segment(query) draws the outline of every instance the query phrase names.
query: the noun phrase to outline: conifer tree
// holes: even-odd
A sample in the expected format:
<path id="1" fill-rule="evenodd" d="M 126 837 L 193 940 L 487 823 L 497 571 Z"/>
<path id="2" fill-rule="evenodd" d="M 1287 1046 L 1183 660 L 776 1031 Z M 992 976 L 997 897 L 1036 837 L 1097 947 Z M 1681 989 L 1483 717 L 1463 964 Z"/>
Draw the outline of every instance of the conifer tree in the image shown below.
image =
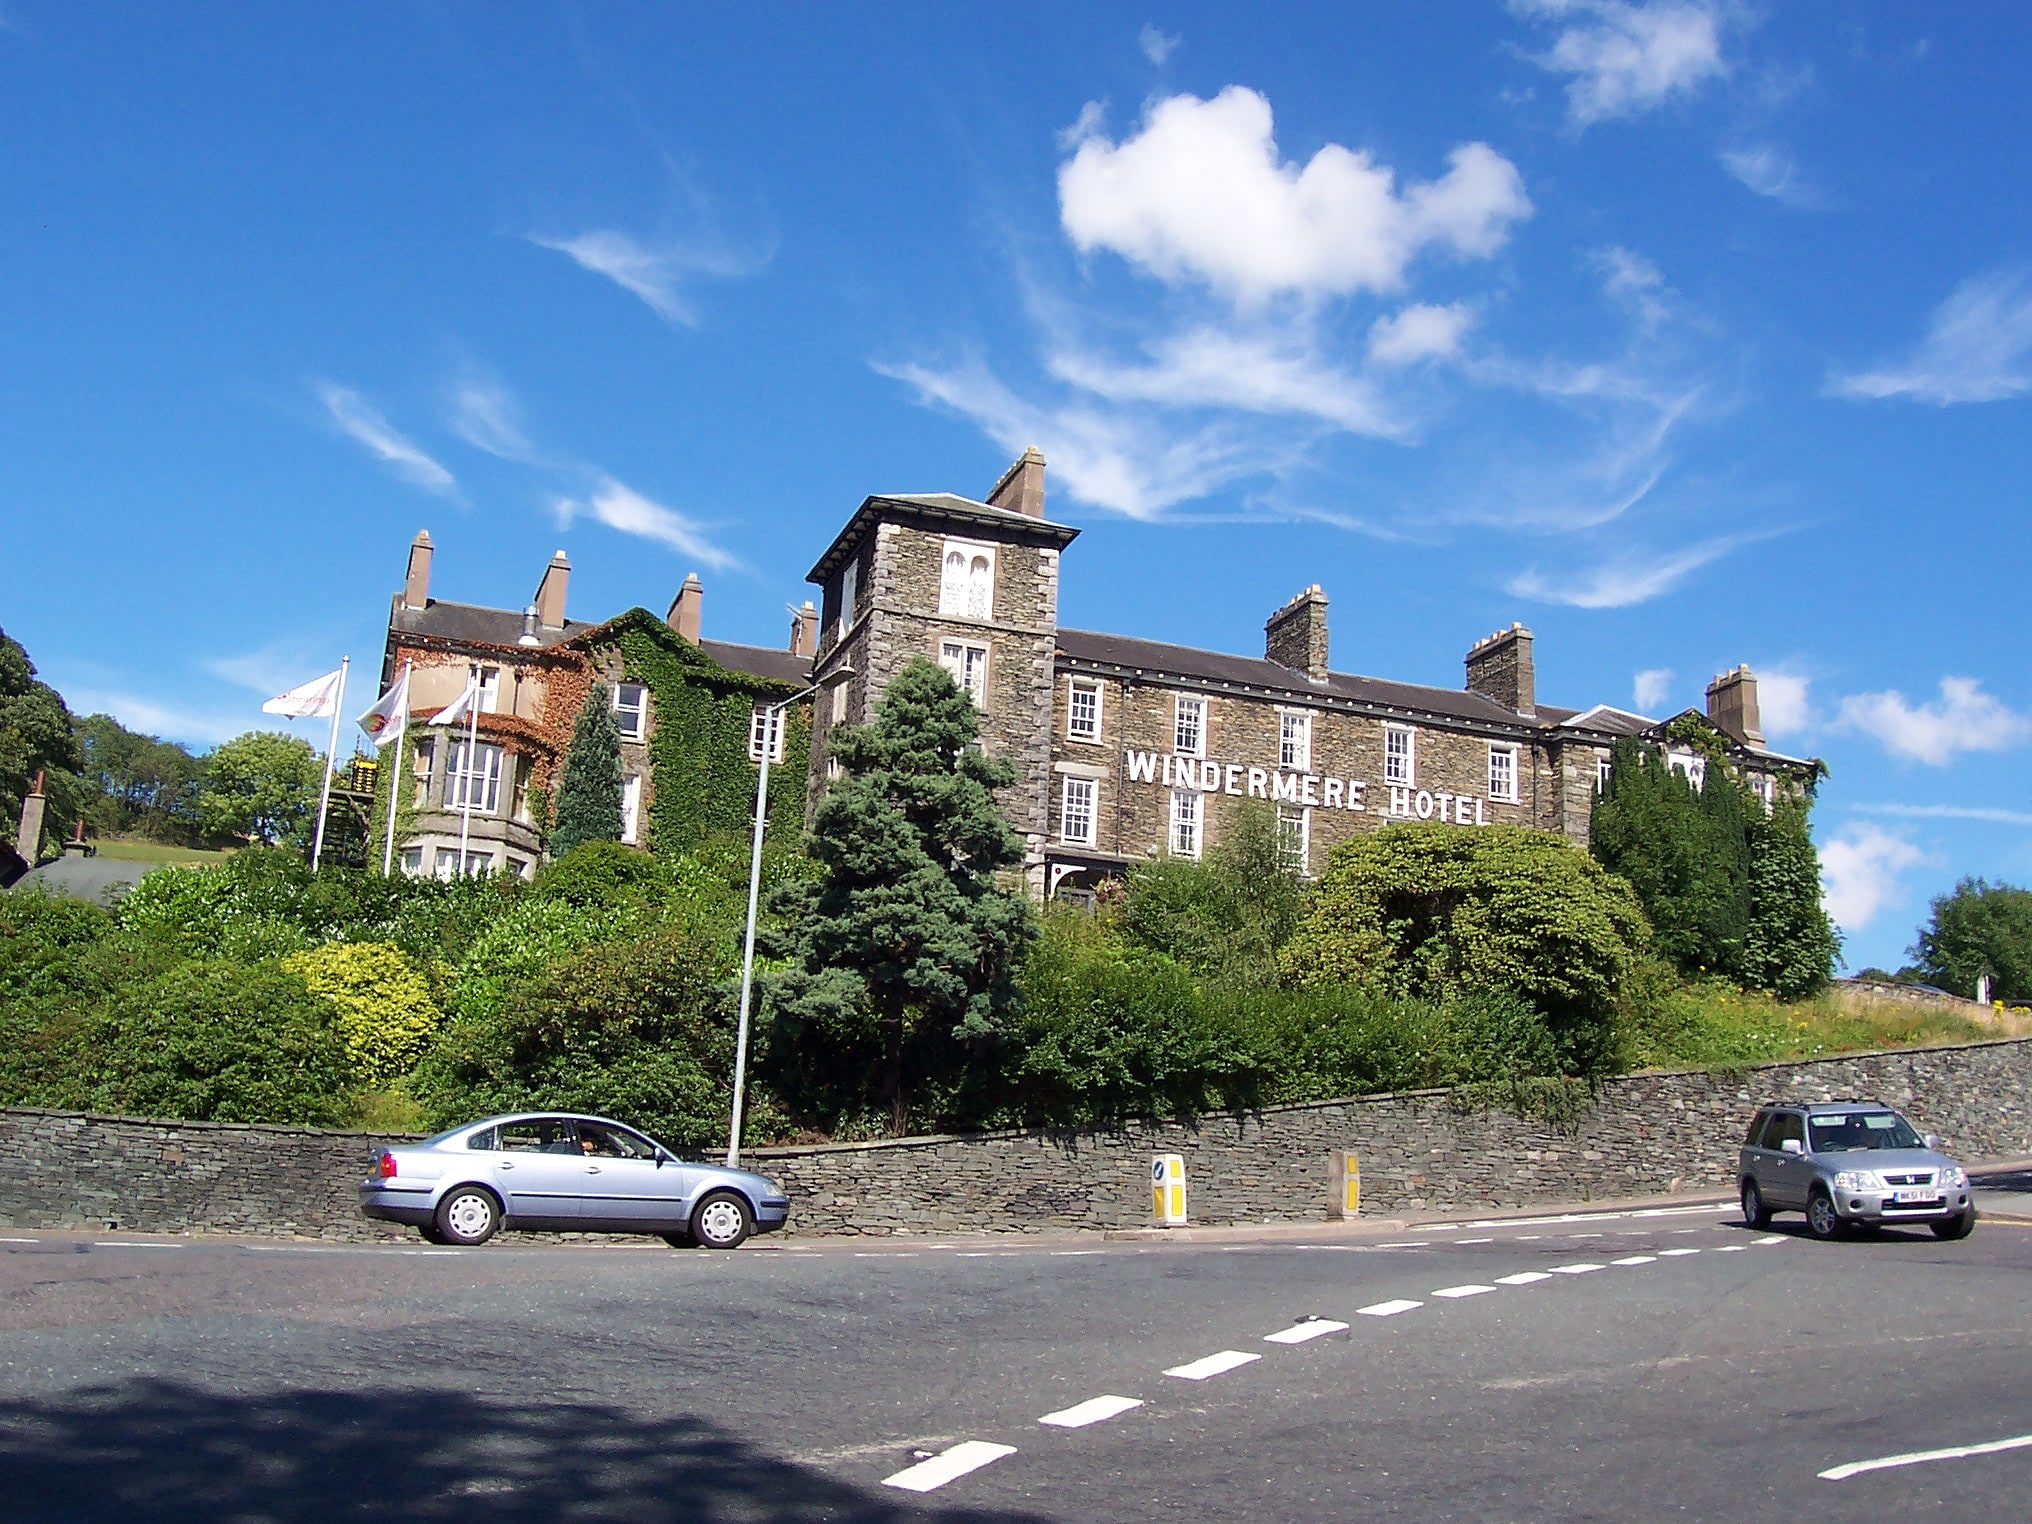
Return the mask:
<path id="1" fill-rule="evenodd" d="M 619 732 L 610 710 L 609 689 L 594 683 L 578 716 L 556 800 L 556 819 L 547 842 L 552 859 L 561 857 L 583 842 L 593 840 L 619 841 L 622 830 L 622 776 Z"/>
<path id="2" fill-rule="evenodd" d="M 874 724 L 833 730 L 830 751 L 848 775 L 831 789 L 815 813 L 809 846 L 826 871 L 822 879 L 787 885 L 771 903 L 788 925 L 774 947 L 790 966 L 770 981 L 769 1006 L 774 1022 L 769 1060 L 777 1089 L 808 1112 L 831 1111 L 833 1120 L 876 1109 L 894 1135 L 907 1130 L 912 1113 L 942 1089 L 962 1083 L 968 1057 L 991 1047 L 1015 995 L 1011 964 L 1034 932 L 1027 904 L 998 885 L 996 873 L 1021 861 L 1022 843 L 996 806 L 995 791 L 1014 782 L 1014 768 L 978 749 L 978 710 L 942 667 L 920 658 L 905 665 L 890 683 Z"/>
<path id="3" fill-rule="evenodd" d="M 1703 925 L 1708 883 L 1702 860 L 1708 832 L 1696 795 L 1688 779 L 1669 768 L 1658 750 L 1626 736 L 1613 744 L 1610 775 L 1603 785 L 1591 816 L 1590 847 L 1598 862 L 1630 883 L 1651 922 L 1655 951 L 1679 967 L 1692 971 L 1706 964 Z"/>
<path id="4" fill-rule="evenodd" d="M 1828 980 L 1841 941 L 1822 905 L 1819 861 L 1808 828 L 1808 799 L 1781 797 L 1768 817 L 1754 812 L 1751 819 L 1752 868 L 1742 976 L 1744 982 L 1767 989 L 1785 999 L 1799 999 L 1817 992 Z"/>

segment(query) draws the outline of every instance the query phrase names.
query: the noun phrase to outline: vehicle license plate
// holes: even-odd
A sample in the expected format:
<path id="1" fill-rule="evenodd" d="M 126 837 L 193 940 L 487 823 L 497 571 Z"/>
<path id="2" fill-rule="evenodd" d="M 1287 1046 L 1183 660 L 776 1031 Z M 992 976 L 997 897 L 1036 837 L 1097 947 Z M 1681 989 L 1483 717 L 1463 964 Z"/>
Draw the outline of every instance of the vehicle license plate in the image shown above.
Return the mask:
<path id="1" fill-rule="evenodd" d="M 1900 1189 L 1893 1193 L 1894 1204 L 1927 1204 L 1940 1202 L 1941 1197 L 1939 1191 L 1920 1189 Z"/>

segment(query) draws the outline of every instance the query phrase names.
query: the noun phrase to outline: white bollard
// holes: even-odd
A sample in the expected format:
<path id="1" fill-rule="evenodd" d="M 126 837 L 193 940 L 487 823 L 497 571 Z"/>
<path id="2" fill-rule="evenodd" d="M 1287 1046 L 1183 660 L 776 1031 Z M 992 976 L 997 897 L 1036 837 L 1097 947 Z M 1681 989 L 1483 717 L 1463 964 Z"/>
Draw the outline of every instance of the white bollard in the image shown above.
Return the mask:
<path id="1" fill-rule="evenodd" d="M 1328 1158 L 1330 1181 L 1328 1210 L 1330 1218 L 1352 1220 L 1359 1216 L 1360 1194 L 1360 1178 L 1358 1154 L 1351 1150 L 1337 1150 L 1330 1153 Z"/>
<path id="2" fill-rule="evenodd" d="M 1154 1155 L 1151 1168 L 1153 1216 L 1158 1226 L 1180 1227 L 1188 1225 L 1185 1164 L 1181 1154 Z"/>

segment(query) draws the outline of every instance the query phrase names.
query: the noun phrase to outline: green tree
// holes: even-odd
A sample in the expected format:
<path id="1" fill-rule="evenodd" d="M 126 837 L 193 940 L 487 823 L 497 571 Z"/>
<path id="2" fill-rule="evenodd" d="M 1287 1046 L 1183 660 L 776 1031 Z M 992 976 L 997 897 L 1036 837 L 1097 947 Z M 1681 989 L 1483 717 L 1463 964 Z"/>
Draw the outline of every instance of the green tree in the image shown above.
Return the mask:
<path id="1" fill-rule="evenodd" d="M 221 744 L 207 758 L 207 777 L 197 806 L 207 836 L 235 836 L 272 844 L 308 847 L 315 824 L 323 768 L 322 759 L 305 740 L 280 733 L 253 731 Z"/>
<path id="2" fill-rule="evenodd" d="M 207 771 L 205 759 L 178 744 L 129 730 L 110 715 L 95 714 L 75 722 L 86 784 L 97 791 L 87 808 L 87 818 L 96 834 L 138 834 L 163 841 L 193 846 L 203 836 L 199 800 Z"/>
<path id="3" fill-rule="evenodd" d="M 1276 816 L 1267 806 L 1247 804 L 1236 813 L 1230 829 L 1203 861 L 1170 858 L 1136 867 L 1129 875 L 1122 927 L 1131 942 L 1169 955 L 1196 974 L 1255 984 L 1277 982 L 1279 951 L 1295 930 L 1305 908 L 1306 886 L 1281 853 Z"/>
<path id="4" fill-rule="evenodd" d="M 1820 866 L 1808 826 L 1808 799 L 1783 796 L 1767 816 L 1754 811 L 1750 821 L 1751 877 L 1741 976 L 1746 983 L 1769 990 L 1784 1000 L 1804 999 L 1818 992 L 1829 980 L 1841 937 L 1823 908 Z"/>
<path id="5" fill-rule="evenodd" d="M 1705 800 L 1684 773 L 1669 768 L 1661 750 L 1628 737 L 1614 743 L 1610 773 L 1592 809 L 1590 848 L 1597 860 L 1631 885 L 1650 922 L 1654 949 L 1684 971 L 1733 973 L 1739 957 L 1748 890 L 1740 805 L 1721 779 L 1726 767 L 1711 758 L 1706 773 L 1716 784 L 1713 801 Z"/>
<path id="6" fill-rule="evenodd" d="M 45 786 L 49 803 L 44 821 L 43 846 L 47 851 L 80 815 L 87 793 L 78 773 L 83 760 L 73 731 L 73 719 L 58 692 L 36 678 L 36 668 L 23 647 L 0 630 L 0 841 L 13 846 L 23 801 L 32 789 L 37 772 L 47 773 Z"/>
<path id="7" fill-rule="evenodd" d="M 1921 927 L 1908 953 L 1927 982 L 1973 999 L 1979 975 L 1991 975 L 1993 996 L 2017 1002 L 2032 1001 L 2032 891 L 2002 882 L 1993 885 L 1983 878 L 1963 878 L 1951 893 L 1933 898 L 1929 923 Z"/>
<path id="8" fill-rule="evenodd" d="M 1628 886 L 1563 838 L 1519 826 L 1465 827 L 1436 825 L 1395 825 L 1336 847 L 1304 921 L 1285 950 L 1285 966 L 1296 982 L 1314 988 L 1344 984 L 1393 996 L 1447 1004 L 1492 993 L 1515 995 L 1543 1015 L 1573 1073 L 1598 1073 L 1613 1056 L 1616 998 L 1646 935 L 1644 916 Z"/>
<path id="9" fill-rule="evenodd" d="M 594 684 L 578 716 L 555 805 L 556 818 L 547 843 L 552 857 L 562 857 L 584 842 L 599 840 L 619 841 L 622 830 L 622 771 L 619 730 L 610 709 L 609 691 L 604 685 Z"/>
<path id="10" fill-rule="evenodd" d="M 1012 962 L 1034 933 L 1026 902 L 997 885 L 997 873 L 1021 861 L 1022 844 L 997 807 L 995 791 L 1015 781 L 1012 766 L 979 750 L 977 708 L 942 667 L 916 658 L 892 679 L 873 725 L 834 730 L 832 752 L 847 774 L 817 807 L 810 839 L 824 878 L 785 885 L 772 901 L 788 925 L 774 945 L 790 966 L 769 981 L 768 1004 L 776 1022 L 769 1061 L 784 1099 L 807 1110 L 859 1116 L 878 1106 L 893 1134 L 901 1134 L 941 1087 L 960 1083 L 968 1058 L 990 1052 L 1015 997 Z"/>

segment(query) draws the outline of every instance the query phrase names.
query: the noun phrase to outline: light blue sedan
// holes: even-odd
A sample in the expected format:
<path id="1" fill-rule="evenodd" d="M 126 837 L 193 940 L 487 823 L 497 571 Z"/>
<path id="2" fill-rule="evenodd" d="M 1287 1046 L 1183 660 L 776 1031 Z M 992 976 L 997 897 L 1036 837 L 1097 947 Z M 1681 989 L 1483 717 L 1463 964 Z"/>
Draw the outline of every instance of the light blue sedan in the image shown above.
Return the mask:
<path id="1" fill-rule="evenodd" d="M 482 1245 L 501 1230 L 622 1232 L 658 1235 L 674 1246 L 735 1249 L 753 1233 L 779 1230 L 788 1218 L 788 1198 L 777 1183 L 752 1172 L 683 1161 L 639 1131 L 605 1118 L 555 1113 L 501 1115 L 455 1128 L 412 1145 L 374 1151 L 359 1189 L 362 1212 L 370 1218 L 412 1225 L 433 1244 Z"/>

